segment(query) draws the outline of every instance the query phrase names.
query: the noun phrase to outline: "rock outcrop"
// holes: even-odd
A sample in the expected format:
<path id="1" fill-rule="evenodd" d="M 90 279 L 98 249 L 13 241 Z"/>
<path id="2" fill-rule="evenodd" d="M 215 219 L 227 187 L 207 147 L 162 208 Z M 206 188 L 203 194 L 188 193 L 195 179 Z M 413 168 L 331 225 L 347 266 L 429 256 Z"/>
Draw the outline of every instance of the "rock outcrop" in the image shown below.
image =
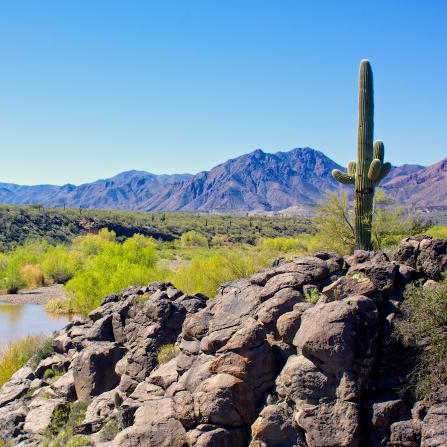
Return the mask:
<path id="1" fill-rule="evenodd" d="M 24 366 L 0 391 L 0 438 L 19 446 L 38 445 L 57 414 L 76 400 L 87 406 L 82 422 L 74 428 L 76 434 L 88 435 L 93 446 L 128 447 L 140 446 L 155 447 L 380 447 L 439 447 L 447 445 L 447 402 L 446 393 L 439 393 L 439 401 L 429 406 L 397 391 L 413 365 L 412 360 L 393 335 L 393 322 L 403 301 L 403 289 L 408 282 L 418 279 L 437 280 L 447 265 L 447 242 L 426 237 L 403 240 L 392 261 L 383 253 L 359 251 L 343 258 L 331 253 L 321 253 L 280 262 L 249 277 L 222 285 L 212 300 L 200 295 L 187 296 L 167 282 L 126 289 L 119 295 L 109 296 L 87 319 L 75 321 L 56 334 L 53 341 L 55 353 L 35 368 Z M 161 347 L 175 343 L 172 358 L 160 364 L 157 355 Z M 65 373 L 54 380 L 45 379 L 42 371 L 54 365 Z M 319 296 L 318 303 L 309 303 L 314 296 Z"/>

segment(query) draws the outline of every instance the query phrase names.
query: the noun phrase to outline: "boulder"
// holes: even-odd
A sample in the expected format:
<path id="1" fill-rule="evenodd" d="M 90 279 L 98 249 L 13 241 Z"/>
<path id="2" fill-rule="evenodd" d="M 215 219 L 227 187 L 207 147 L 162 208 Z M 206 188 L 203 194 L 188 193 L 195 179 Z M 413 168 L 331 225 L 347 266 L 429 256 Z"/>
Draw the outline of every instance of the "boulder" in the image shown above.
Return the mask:
<path id="1" fill-rule="evenodd" d="M 309 303 L 299 303 L 295 305 L 292 311 L 284 313 L 279 317 L 276 323 L 276 327 L 279 335 L 285 342 L 291 345 L 293 344 L 293 339 L 301 324 L 301 317 L 304 312 L 313 306 Z"/>
<path id="2" fill-rule="evenodd" d="M 67 368 L 70 362 L 67 356 L 62 354 L 56 353 L 40 361 L 35 371 L 35 376 L 39 378 L 43 378 L 46 370 L 58 371 L 59 372 L 64 372 Z"/>
<path id="3" fill-rule="evenodd" d="M 363 296 L 354 296 L 339 302 L 332 302 L 325 304 L 318 304 L 304 312 L 301 319 L 301 325 L 293 341 L 294 345 L 301 349 L 304 356 L 317 360 L 321 368 L 333 373 L 351 368 L 354 362 L 368 366 L 373 360 L 377 346 L 378 317 L 376 305 L 371 299 Z"/>
<path id="4" fill-rule="evenodd" d="M 134 424 L 130 427 L 125 429 L 118 434 L 110 445 L 110 447 L 133 447 L 137 446 L 144 447 L 189 447 L 186 431 L 176 416 L 174 401 L 170 398 L 161 398 L 152 400 L 146 403 L 136 411 Z"/>
<path id="5" fill-rule="evenodd" d="M 69 409 L 67 405 L 62 400 L 54 399 L 49 399 L 41 397 L 36 397 L 31 403 L 29 407 L 29 411 L 26 417 L 24 427 L 24 431 L 34 434 L 43 434 L 52 422 L 53 416 L 60 412 L 68 419 Z M 58 415 L 58 419 L 63 417 Z"/>
<path id="6" fill-rule="evenodd" d="M 256 420 L 251 427 L 252 438 L 249 447 L 280 447 L 285 446 L 306 447 L 303 431 L 297 424 L 293 417 L 293 412 L 284 402 L 277 405 L 268 405 L 263 409 Z"/>
<path id="7" fill-rule="evenodd" d="M 243 447 L 247 446 L 248 440 L 248 430 L 241 428 L 237 428 L 221 427 L 209 424 L 201 424 L 187 434 L 189 446 L 200 447 Z"/>
<path id="8" fill-rule="evenodd" d="M 55 381 L 51 385 L 51 387 L 59 397 L 63 398 L 69 401 L 73 401 L 77 399 L 76 393 L 73 370 L 71 368 L 69 371 L 60 377 Z"/>
<path id="9" fill-rule="evenodd" d="M 26 415 L 26 411 L 23 402 L 17 401 L 1 408 L 0 409 L 0 439 L 7 441 L 11 441 L 18 436 L 22 434 L 22 431 Z"/>
<path id="10" fill-rule="evenodd" d="M 299 407 L 299 411 L 295 415 L 295 419 L 297 423 L 304 431 L 307 444 L 312 447 L 357 447 L 361 445 L 362 437 L 361 414 L 359 403 L 336 400 L 337 401 L 321 402 L 317 405 L 304 403 Z"/>
<path id="11" fill-rule="evenodd" d="M 123 347 L 111 342 L 96 342 L 87 346 L 73 362 L 73 372 L 76 394 L 79 400 L 88 402 L 95 396 L 112 389 L 119 383 L 119 377 L 115 372 L 115 367 L 117 363 L 122 357 L 125 351 Z"/>
<path id="12" fill-rule="evenodd" d="M 25 380 L 20 382 L 9 382 L 4 385 L 0 388 L 0 408 L 7 404 L 12 402 L 24 395 L 30 388 L 31 380 Z"/>
<path id="13" fill-rule="evenodd" d="M 430 407 L 422 423 L 421 447 L 443 447 L 447 446 L 447 403 L 439 403 Z"/>
<path id="14" fill-rule="evenodd" d="M 391 426 L 391 434 L 390 441 L 392 447 L 419 447 L 421 438 L 421 423 L 417 421 L 408 420 L 394 423 Z"/>

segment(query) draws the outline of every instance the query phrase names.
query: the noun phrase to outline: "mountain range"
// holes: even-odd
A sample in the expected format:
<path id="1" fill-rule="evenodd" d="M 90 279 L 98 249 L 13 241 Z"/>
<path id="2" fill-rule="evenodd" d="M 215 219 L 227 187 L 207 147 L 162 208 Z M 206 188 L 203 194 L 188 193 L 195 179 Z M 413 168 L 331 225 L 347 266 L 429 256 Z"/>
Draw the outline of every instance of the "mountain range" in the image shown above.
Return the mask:
<path id="1" fill-rule="evenodd" d="M 324 199 L 328 193 L 340 191 L 343 187 L 332 178 L 331 170 L 343 168 L 320 151 L 309 148 L 297 148 L 287 152 L 267 153 L 260 149 L 227 161 L 207 171 L 202 171 L 195 175 L 187 174 L 159 175 L 137 170 L 127 171 L 110 178 L 79 185 L 67 184 L 62 186 L 50 185 L 26 186 L 0 182 L 0 204 L 32 204 L 39 203 L 45 206 L 58 207 L 131 210 L 148 211 L 172 210 L 181 211 L 260 212 L 296 210 L 308 207 L 313 207 Z M 432 206 L 447 206 L 447 158 L 429 167 L 407 164 L 393 168 L 381 186 L 400 203 L 421 208 Z"/>

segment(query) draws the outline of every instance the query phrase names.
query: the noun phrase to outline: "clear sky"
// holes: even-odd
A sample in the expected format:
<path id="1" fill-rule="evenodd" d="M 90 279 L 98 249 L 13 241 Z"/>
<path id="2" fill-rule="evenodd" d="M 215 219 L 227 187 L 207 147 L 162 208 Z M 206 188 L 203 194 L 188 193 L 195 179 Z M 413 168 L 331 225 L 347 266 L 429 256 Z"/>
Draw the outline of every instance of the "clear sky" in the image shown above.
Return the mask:
<path id="1" fill-rule="evenodd" d="M 127 169 L 140 169 L 156 173 L 197 172 L 257 148 L 272 152 L 306 146 L 321 150 L 340 164 L 355 157 L 358 65 L 362 57 L 371 60 L 375 78 L 375 137 L 385 141 L 386 158 L 394 164 L 410 163 L 431 164 L 447 156 L 447 24 L 447 0 L 326 1 L 276 0 L 38 0 L 0 0 L 0 181 L 25 184 L 48 183 L 79 183 L 112 176 Z"/>

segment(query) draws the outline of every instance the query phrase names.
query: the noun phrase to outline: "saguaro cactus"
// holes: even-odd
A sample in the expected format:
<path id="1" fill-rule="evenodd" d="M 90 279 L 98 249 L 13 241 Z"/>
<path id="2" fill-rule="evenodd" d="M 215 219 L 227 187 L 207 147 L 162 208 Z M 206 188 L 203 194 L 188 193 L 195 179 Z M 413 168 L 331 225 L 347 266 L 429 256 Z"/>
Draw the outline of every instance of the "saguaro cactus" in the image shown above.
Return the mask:
<path id="1" fill-rule="evenodd" d="M 357 152 L 357 162 L 351 161 L 348 164 L 347 174 L 334 168 L 332 175 L 337 181 L 343 184 L 353 184 L 355 188 L 355 202 L 354 206 L 355 216 L 355 228 L 356 248 L 368 250 L 371 248 L 371 231 L 374 191 L 381 180 L 387 176 L 391 168 L 391 163 L 384 163 L 384 145 L 382 141 L 377 141 L 373 144 L 374 117 L 373 78 L 371 67 L 368 60 L 362 60 L 360 65 L 359 88 L 359 106 Z"/>

